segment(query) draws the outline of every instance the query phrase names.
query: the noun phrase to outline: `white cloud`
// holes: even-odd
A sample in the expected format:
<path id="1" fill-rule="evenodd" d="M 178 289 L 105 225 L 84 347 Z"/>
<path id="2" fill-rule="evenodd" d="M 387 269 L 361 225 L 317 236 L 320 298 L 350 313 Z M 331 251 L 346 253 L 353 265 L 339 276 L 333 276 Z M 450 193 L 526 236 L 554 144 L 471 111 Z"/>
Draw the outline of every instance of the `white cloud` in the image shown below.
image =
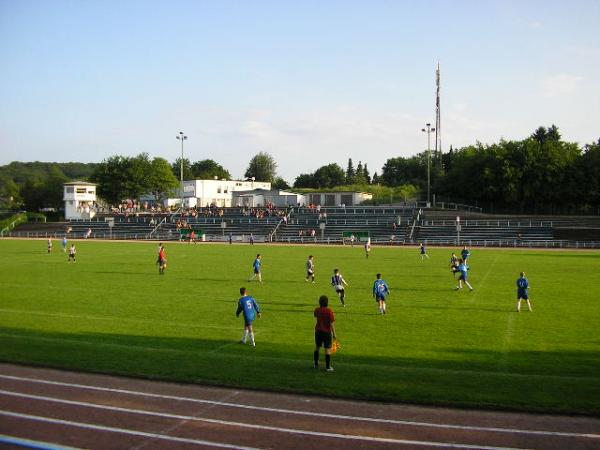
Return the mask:
<path id="1" fill-rule="evenodd" d="M 581 76 L 569 74 L 558 74 L 544 78 L 541 83 L 541 87 L 542 95 L 547 98 L 556 97 L 573 94 L 577 91 L 584 78 Z"/>

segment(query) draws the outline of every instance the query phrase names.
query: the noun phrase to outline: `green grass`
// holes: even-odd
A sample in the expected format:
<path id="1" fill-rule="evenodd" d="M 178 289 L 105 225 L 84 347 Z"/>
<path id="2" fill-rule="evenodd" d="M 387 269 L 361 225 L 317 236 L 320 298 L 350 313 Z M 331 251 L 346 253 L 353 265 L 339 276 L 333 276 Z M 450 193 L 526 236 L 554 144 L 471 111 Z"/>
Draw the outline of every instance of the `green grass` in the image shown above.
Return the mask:
<path id="1" fill-rule="evenodd" d="M 515 250 L 472 250 L 470 280 L 476 291 L 454 291 L 455 282 L 447 267 L 449 249 L 430 249 L 431 260 L 421 261 L 417 248 L 374 248 L 368 261 L 361 248 L 167 244 L 169 267 L 166 275 L 159 278 L 155 264 L 157 243 L 78 242 L 78 263 L 69 265 L 56 240 L 53 254 L 47 255 L 45 241 L 0 241 L 0 246 L 0 360 L 72 369 L 200 383 L 388 401 L 593 414 L 600 414 L 600 253 Z M 342 348 L 334 358 L 335 373 L 313 370 L 312 361 L 314 320 L 312 313 L 320 294 L 330 295 Z M 243 328 L 242 320 L 234 316 L 239 290 L 245 284 L 263 307 L 263 317 L 255 322 L 257 348 L 238 344 Z M 522 269 L 529 275 L 534 312 L 515 313 L 515 280 Z M 370 293 L 376 272 L 381 271 L 392 289 L 387 316 L 380 316 Z M 329 282 L 334 267 L 339 267 L 351 286 L 347 290 L 348 307 L 342 310 Z M 256 252 L 263 254 L 264 284 L 246 283 Z M 309 253 L 315 256 L 317 284 L 304 283 L 304 264 Z"/>

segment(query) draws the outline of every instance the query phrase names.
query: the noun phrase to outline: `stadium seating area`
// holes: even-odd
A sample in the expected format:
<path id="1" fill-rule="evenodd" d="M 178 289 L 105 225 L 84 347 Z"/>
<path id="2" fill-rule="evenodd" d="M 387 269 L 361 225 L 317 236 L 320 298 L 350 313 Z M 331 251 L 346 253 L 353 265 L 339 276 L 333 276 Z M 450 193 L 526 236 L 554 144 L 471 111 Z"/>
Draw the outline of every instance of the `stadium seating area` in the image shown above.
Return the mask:
<path id="1" fill-rule="evenodd" d="M 368 233 L 373 243 L 404 243 L 406 230 L 413 219 L 414 209 L 401 207 L 323 207 L 321 208 L 300 208 L 292 212 L 287 223 L 281 224 L 274 236 L 274 240 L 281 242 L 311 242 L 323 240 L 329 242 L 342 242 L 344 234 L 363 233 Z"/>
<path id="2" fill-rule="evenodd" d="M 456 228 L 456 216 L 460 216 L 460 243 L 476 246 L 600 246 L 600 217 L 509 215 L 495 215 L 444 209 L 428 209 L 418 210 L 412 207 L 394 207 L 357 206 L 344 207 L 296 208 L 289 211 L 260 209 L 226 208 L 184 214 L 183 216 L 162 214 L 116 215 L 98 216 L 92 220 L 55 223 L 24 223 L 7 235 L 29 237 L 61 237 L 69 227 L 71 238 L 83 238 L 91 228 L 91 238 L 110 239 L 139 239 L 170 240 L 187 239 L 191 230 L 195 231 L 198 240 L 215 241 L 227 241 L 231 235 L 234 242 L 248 242 L 251 236 L 257 242 L 268 241 L 290 243 L 305 243 L 316 242 L 333 243 L 350 242 L 349 236 L 369 236 L 374 244 L 413 244 L 417 243 L 457 245 L 459 237 Z M 108 220 L 115 222 L 110 228 Z"/>

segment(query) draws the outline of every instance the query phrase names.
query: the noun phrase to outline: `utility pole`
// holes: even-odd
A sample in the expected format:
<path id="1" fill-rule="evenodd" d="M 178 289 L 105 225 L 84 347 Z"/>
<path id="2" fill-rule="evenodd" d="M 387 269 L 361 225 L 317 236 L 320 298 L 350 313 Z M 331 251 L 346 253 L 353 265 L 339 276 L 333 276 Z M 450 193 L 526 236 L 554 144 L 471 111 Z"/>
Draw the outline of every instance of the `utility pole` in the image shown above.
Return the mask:
<path id="1" fill-rule="evenodd" d="M 439 170 L 441 167 L 442 157 L 442 148 L 441 125 L 441 107 L 440 88 L 441 90 L 440 81 L 441 76 L 440 69 L 440 65 L 438 61 L 436 72 L 436 112 L 435 135 L 435 150 L 436 166 Z"/>
<path id="2" fill-rule="evenodd" d="M 175 138 L 181 141 L 181 148 L 180 171 L 180 189 L 181 203 L 180 205 L 181 209 L 182 214 L 184 210 L 184 180 L 183 175 L 184 153 L 184 141 L 188 139 L 188 138 L 181 130 Z"/>
<path id="3" fill-rule="evenodd" d="M 422 132 L 426 132 L 428 137 L 427 156 L 427 203 L 430 204 L 430 175 L 431 157 L 431 153 L 430 138 L 431 132 L 435 132 L 436 130 L 435 128 L 431 128 L 431 124 L 427 123 L 425 128 L 422 129 Z"/>

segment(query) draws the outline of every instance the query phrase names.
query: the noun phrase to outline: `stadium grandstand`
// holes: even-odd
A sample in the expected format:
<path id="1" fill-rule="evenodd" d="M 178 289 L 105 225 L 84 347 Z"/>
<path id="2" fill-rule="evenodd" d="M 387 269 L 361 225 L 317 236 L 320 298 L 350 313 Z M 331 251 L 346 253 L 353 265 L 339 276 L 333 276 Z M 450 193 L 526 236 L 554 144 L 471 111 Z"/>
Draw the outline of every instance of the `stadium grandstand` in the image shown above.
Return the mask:
<path id="1" fill-rule="evenodd" d="M 192 230 L 198 241 L 219 242 L 248 242 L 252 239 L 256 242 L 337 244 L 354 242 L 358 243 L 370 238 L 373 244 L 388 245 L 412 245 L 423 242 L 429 245 L 442 245 L 552 247 L 600 248 L 600 217 L 592 216 L 491 215 L 475 210 L 465 210 L 457 208 L 429 208 L 413 205 L 384 206 L 255 208 L 234 207 L 193 209 L 182 213 L 158 213 L 154 212 L 129 214 L 101 213 L 92 219 L 44 223 L 24 223 L 11 230 L 2 230 L 2 236 L 60 238 L 66 233 L 73 238 L 151 240 L 173 241 L 189 240 Z"/>

